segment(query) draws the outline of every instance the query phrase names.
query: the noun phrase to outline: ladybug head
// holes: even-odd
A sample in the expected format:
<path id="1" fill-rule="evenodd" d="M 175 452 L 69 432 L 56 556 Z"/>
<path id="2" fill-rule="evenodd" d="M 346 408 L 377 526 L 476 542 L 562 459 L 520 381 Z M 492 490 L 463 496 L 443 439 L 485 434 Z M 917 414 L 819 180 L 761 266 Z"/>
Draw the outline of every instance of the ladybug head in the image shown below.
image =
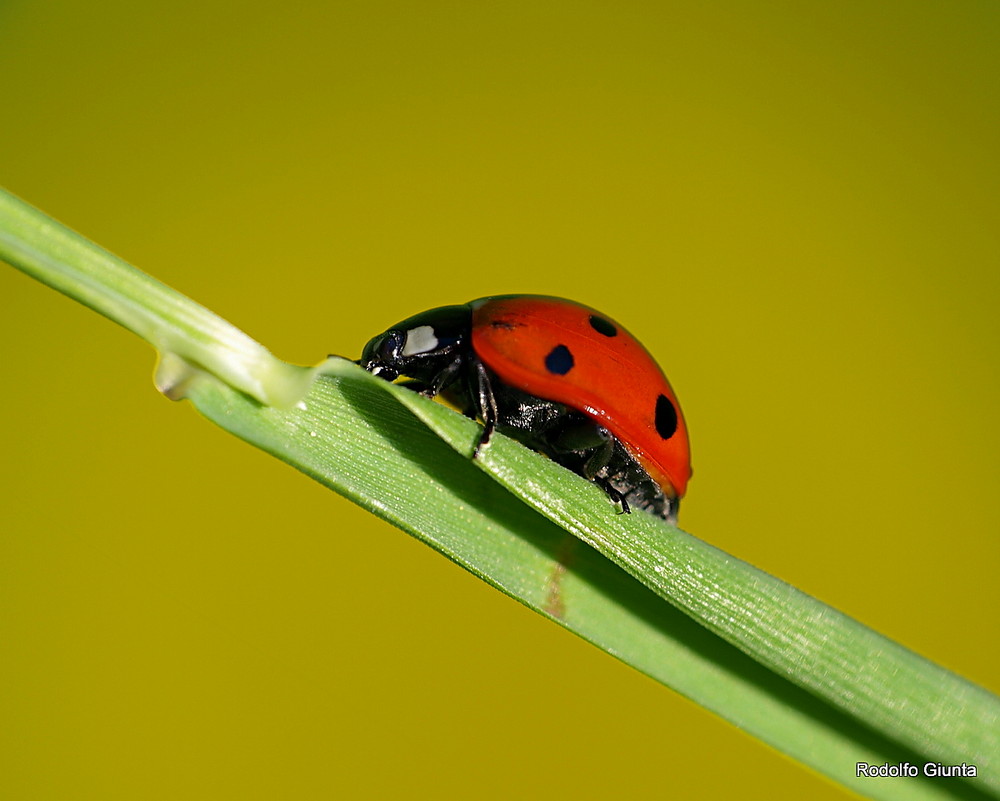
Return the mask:
<path id="1" fill-rule="evenodd" d="M 358 364 L 373 374 L 390 381 L 398 377 L 403 348 L 405 343 L 405 333 L 398 329 L 391 329 L 370 340 L 366 345 Z"/>
<path id="2" fill-rule="evenodd" d="M 402 375 L 432 384 L 443 370 L 462 358 L 471 322 L 471 313 L 467 306 L 450 306 L 435 309 L 410 317 L 370 340 L 365 347 L 358 364 L 375 375 L 391 381 Z"/>

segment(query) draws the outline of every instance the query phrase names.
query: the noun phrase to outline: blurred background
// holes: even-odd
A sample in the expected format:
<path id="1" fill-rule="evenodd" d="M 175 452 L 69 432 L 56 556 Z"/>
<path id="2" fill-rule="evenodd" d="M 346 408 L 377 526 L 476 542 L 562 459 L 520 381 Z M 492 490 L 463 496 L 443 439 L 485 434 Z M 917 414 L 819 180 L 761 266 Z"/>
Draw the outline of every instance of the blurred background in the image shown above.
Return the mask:
<path id="1" fill-rule="evenodd" d="M 1000 11 L 993 2 L 877 4 L 687 3 L 252 3 L 8 2 L 0 4 L 0 184 L 223 316 L 290 361 L 313 364 L 330 352 L 356 356 L 367 338 L 416 311 L 496 293 L 529 292 L 571 296 L 624 322 L 661 361 L 679 395 L 691 429 L 695 475 L 679 521 L 685 529 L 795 585 L 972 680 L 998 691 L 1000 404 L 1000 271 L 997 131 L 1000 127 Z M 6 798 L 627 798 L 641 795 L 844 798 L 849 794 L 508 599 L 414 540 L 154 392 L 151 348 L 108 321 L 4 265 L 0 270 L 0 356 L 3 366 L 0 488 L 0 795 Z"/>

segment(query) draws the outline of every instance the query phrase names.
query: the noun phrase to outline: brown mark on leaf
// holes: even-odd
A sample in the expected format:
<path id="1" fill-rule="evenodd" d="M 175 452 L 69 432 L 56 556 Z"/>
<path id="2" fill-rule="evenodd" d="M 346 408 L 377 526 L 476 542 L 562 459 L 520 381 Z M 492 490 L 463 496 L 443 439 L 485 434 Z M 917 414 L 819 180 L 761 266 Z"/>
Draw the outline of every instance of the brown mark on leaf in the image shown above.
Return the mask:
<path id="1" fill-rule="evenodd" d="M 542 610 L 555 618 L 562 619 L 566 615 L 565 602 L 562 592 L 562 578 L 571 563 L 577 540 L 570 535 L 566 535 L 558 550 L 556 556 L 557 561 L 546 582 L 546 600 Z"/>

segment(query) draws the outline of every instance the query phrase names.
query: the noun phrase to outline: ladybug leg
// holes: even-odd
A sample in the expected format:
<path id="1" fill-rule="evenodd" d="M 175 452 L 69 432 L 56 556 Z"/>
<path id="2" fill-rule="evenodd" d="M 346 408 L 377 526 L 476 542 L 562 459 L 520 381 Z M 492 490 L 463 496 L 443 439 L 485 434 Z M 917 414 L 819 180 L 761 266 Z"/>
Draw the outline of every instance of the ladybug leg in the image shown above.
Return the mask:
<path id="1" fill-rule="evenodd" d="M 464 363 L 460 356 L 456 356 L 453 360 L 448 363 L 434 378 L 432 382 L 423 390 L 421 394 L 432 398 L 439 394 L 444 388 L 455 380 L 459 375 Z"/>
<path id="2" fill-rule="evenodd" d="M 613 503 L 620 505 L 620 513 L 630 513 L 630 508 L 624 494 L 612 486 L 608 479 L 599 475 L 609 463 L 614 453 L 616 439 L 608 429 L 590 420 L 577 421 L 561 430 L 553 439 L 553 446 L 559 451 L 582 454 L 585 458 L 582 467 L 578 472 L 584 477 L 592 481 L 604 490 Z"/>
<path id="3" fill-rule="evenodd" d="M 574 423 L 562 429 L 553 440 L 554 448 L 566 452 L 584 452 L 587 456 L 583 466 L 582 475 L 589 480 L 594 480 L 598 474 L 609 462 L 614 452 L 615 438 L 607 428 L 589 420 Z"/>
<path id="4" fill-rule="evenodd" d="M 615 438 L 604 426 L 598 426 L 595 433 L 601 440 L 601 444 L 593 450 L 584 467 L 584 475 L 592 480 L 607 466 L 614 452 Z"/>
<path id="5" fill-rule="evenodd" d="M 460 375 L 462 364 L 462 358 L 456 358 L 437 374 L 433 378 L 430 382 L 418 379 L 408 379 L 396 382 L 399 386 L 403 386 L 428 398 L 434 398 Z"/>
<path id="6" fill-rule="evenodd" d="M 620 504 L 621 508 L 618 514 L 630 514 L 631 511 L 625 495 L 616 489 L 605 479 L 594 479 L 594 482 L 606 492 L 613 503 Z"/>
<path id="7" fill-rule="evenodd" d="M 483 364 L 475 359 L 474 368 L 476 387 L 475 396 L 478 402 L 479 412 L 484 422 L 483 432 L 473 452 L 473 459 L 477 458 L 482 448 L 489 442 L 496 427 L 499 415 L 497 403 L 490 378 Z"/>

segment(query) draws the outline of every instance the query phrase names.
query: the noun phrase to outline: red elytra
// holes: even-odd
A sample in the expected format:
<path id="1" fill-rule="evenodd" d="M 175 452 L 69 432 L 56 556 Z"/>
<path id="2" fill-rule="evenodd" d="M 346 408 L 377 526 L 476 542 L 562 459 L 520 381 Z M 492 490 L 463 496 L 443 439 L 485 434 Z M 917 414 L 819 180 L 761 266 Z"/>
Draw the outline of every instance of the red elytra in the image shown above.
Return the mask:
<path id="1" fill-rule="evenodd" d="M 479 359 L 504 382 L 533 395 L 562 403 L 582 412 L 611 431 L 657 483 L 683 498 L 691 473 L 688 433 L 678 401 L 661 368 L 641 343 L 615 321 L 593 309 L 574 302 L 543 296 L 522 295 L 486 298 L 472 303 L 472 346 Z"/>

